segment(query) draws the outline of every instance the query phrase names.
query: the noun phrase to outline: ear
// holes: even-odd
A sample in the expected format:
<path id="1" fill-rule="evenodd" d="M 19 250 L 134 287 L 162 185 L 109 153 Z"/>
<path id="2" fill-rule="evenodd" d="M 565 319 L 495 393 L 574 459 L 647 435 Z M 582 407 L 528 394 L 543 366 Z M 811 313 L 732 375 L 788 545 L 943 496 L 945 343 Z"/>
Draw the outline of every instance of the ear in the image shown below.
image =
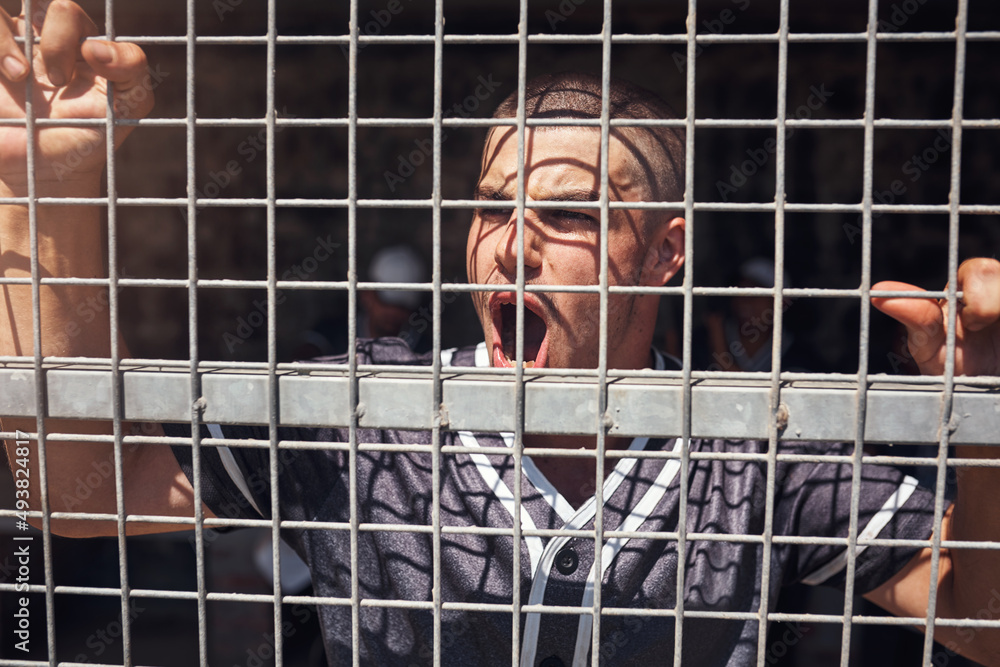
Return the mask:
<path id="1" fill-rule="evenodd" d="M 642 273 L 640 277 L 640 286 L 663 286 L 679 271 L 683 264 L 685 256 L 685 229 L 686 223 L 683 217 L 676 217 L 656 223 L 651 235 L 644 260 Z"/>

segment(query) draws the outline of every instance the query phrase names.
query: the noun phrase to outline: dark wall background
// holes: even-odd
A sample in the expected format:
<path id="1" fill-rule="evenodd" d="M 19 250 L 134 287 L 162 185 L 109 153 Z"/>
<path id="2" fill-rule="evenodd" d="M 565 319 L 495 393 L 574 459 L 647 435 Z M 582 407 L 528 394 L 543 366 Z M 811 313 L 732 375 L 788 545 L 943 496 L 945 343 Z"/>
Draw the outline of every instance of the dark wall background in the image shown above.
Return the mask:
<path id="1" fill-rule="evenodd" d="M 876 118 L 945 119 L 952 114 L 955 46 L 946 42 L 882 42 L 877 49 Z M 704 45 L 697 58 L 696 114 L 706 118 L 770 118 L 776 114 L 778 46 L 773 44 Z M 857 119 L 863 117 L 865 43 L 790 44 L 786 109 L 790 117 Z M 862 197 L 863 129 L 798 129 L 788 134 L 786 187 L 788 202 L 859 203 Z M 862 268 L 858 214 L 787 214 L 785 261 L 792 287 L 858 287 Z M 429 117 L 433 110 L 433 45 L 370 45 L 361 48 L 358 65 L 359 117 Z M 742 166 L 775 133 L 764 129 L 701 129 L 696 136 L 696 196 L 699 201 L 773 202 L 774 157 L 752 171 Z M 281 45 L 277 51 L 276 106 L 282 115 L 330 119 L 347 115 L 348 62 L 340 46 Z M 896 278 L 939 289 L 945 282 L 947 261 L 947 215 L 883 215 L 874 220 L 872 279 Z M 936 130 L 878 130 L 875 137 L 874 187 L 880 194 L 902 189 L 897 204 L 947 203 L 951 150 L 935 151 Z M 196 103 L 198 117 L 262 117 L 265 111 L 265 46 L 207 45 L 197 48 Z M 276 140 L 277 194 L 282 198 L 347 197 L 346 128 L 284 128 Z M 264 208 L 201 208 L 198 219 L 198 264 L 204 278 L 264 278 L 267 270 Z M 773 256 L 773 213 L 702 213 L 696 215 L 695 273 L 697 285 L 732 284 L 732 268 L 753 255 Z M 128 276 L 174 278 L 186 276 L 185 219 L 179 209 L 144 207 L 121 211 L 120 262 Z M 265 191 L 265 156 L 247 141 L 260 132 L 253 128 L 204 128 L 197 133 L 197 181 L 201 194 L 220 197 L 262 197 Z M 422 198 L 430 196 L 432 172 L 428 161 L 390 189 L 385 176 L 431 134 L 429 128 L 361 128 L 358 132 L 358 196 L 365 198 Z M 185 196 L 184 130 L 144 128 L 120 151 L 119 193 L 124 196 Z M 183 358 L 188 354 L 185 289 L 126 289 L 127 337 L 137 356 Z M 787 324 L 812 350 L 816 370 L 857 369 L 857 300 L 798 300 L 787 313 Z M 330 260 L 320 263 L 309 279 L 345 280 L 348 256 L 346 210 L 334 208 L 282 208 L 277 215 L 277 267 L 280 275 L 313 254 L 320 236 L 342 245 Z M 445 47 L 442 106 L 447 110 L 473 93 L 482 76 L 500 85 L 471 115 L 484 117 L 516 85 L 517 45 L 449 45 Z M 203 359 L 265 359 L 264 326 L 237 345 L 230 339 L 264 292 L 206 289 L 199 293 L 199 345 Z M 645 86 L 684 110 L 683 44 L 614 46 L 612 73 Z M 375 250 L 390 242 L 410 242 L 430 259 L 432 241 L 429 209 L 361 209 L 358 214 L 358 267 L 363 271 Z M 761 0 L 714 0 L 698 4 L 699 33 L 775 33 L 778 28 L 778 3 Z M 962 152 L 961 203 L 996 204 L 994 155 L 1000 147 L 995 130 L 965 130 Z M 965 83 L 965 118 L 998 118 L 998 44 L 969 42 Z M 344 292 L 290 294 L 278 311 L 279 355 L 287 360 L 304 329 L 347 308 Z M 530 4 L 530 31 L 590 35 L 600 30 L 602 3 L 595 0 L 544 0 Z M 266 27 L 264 0 L 221 0 L 198 4 L 197 30 L 200 35 L 261 35 Z M 473 189 L 483 131 L 451 128 L 442 147 L 444 197 L 468 197 Z M 792 2 L 789 25 L 793 32 L 864 32 L 867 4 L 853 0 L 835 3 Z M 278 28 L 281 35 L 345 34 L 348 4 L 297 0 L 278 4 Z M 683 33 L 686 3 L 637 0 L 615 4 L 613 26 L 615 33 Z M 517 27 L 517 3 L 448 1 L 445 5 L 447 33 L 513 33 Z M 881 2 L 879 17 L 884 32 L 948 30 L 954 26 L 955 1 Z M 119 34 L 184 34 L 183 2 L 168 0 L 118 8 Z M 383 28 L 371 16 L 386 9 L 389 0 L 361 1 L 362 33 L 433 34 L 433 2 L 399 0 L 399 10 Z M 149 61 L 169 74 L 158 89 L 157 117 L 184 116 L 184 46 L 149 45 Z M 530 45 L 528 74 L 573 69 L 600 70 L 600 45 Z M 469 211 L 443 211 L 443 279 L 464 280 L 464 247 Z M 961 255 L 992 254 L 1000 236 L 995 216 L 963 216 Z M 444 344 L 475 341 L 480 332 L 466 296 L 445 308 Z M 969 30 L 997 29 L 1000 13 L 986 0 L 970 1 Z M 893 325 L 875 314 L 873 342 L 887 349 L 895 340 Z M 935 161 L 917 172 L 910 160 L 928 150 Z M 227 162 L 239 168 L 226 187 L 215 188 L 226 168 Z M 876 346 L 872 370 L 891 370 Z M 816 110 L 804 106 L 817 89 L 826 99 Z M 698 310 L 715 307 L 709 298 L 698 299 Z M 720 183 L 740 184 L 735 191 L 720 191 Z"/>

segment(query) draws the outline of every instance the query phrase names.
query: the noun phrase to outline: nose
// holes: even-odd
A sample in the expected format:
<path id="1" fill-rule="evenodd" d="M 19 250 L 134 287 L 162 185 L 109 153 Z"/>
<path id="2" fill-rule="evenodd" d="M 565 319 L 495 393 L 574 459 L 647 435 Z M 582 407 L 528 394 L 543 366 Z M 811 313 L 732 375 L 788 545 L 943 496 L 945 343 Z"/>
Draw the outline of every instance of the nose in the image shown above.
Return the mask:
<path id="1" fill-rule="evenodd" d="M 515 209 L 500 234 L 495 247 L 495 263 L 502 268 L 505 274 L 513 279 L 516 275 L 518 250 L 517 235 L 517 213 Z M 541 266 L 540 242 L 537 228 L 529 216 L 529 211 L 525 209 L 524 232 L 524 250 L 525 254 L 524 261 L 526 277 L 531 275 L 531 270 Z"/>

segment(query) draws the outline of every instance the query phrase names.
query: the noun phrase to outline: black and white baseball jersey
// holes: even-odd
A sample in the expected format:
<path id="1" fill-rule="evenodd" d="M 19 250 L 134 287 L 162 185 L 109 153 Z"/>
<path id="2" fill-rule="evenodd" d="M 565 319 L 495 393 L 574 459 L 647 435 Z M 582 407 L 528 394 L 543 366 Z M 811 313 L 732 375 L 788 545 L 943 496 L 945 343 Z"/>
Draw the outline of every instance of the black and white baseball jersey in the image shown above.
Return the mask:
<path id="1" fill-rule="evenodd" d="M 575 509 L 527 457 L 522 458 L 522 529 L 593 530 L 596 513 L 602 511 L 605 531 L 676 532 L 681 474 L 688 476 L 687 532 L 748 537 L 745 541 L 688 540 L 684 569 L 684 610 L 757 612 L 763 593 L 773 603 L 781 585 L 794 583 L 842 585 L 847 561 L 844 544 L 775 544 L 771 551 L 770 590 L 761 591 L 767 467 L 765 461 L 696 459 L 682 473 L 678 458 L 642 458 L 641 452 L 679 451 L 678 439 L 635 438 L 628 449 L 638 456 L 619 459 L 604 481 L 602 509 L 591 499 Z M 602 609 L 673 609 L 677 600 L 677 539 L 608 538 L 602 543 L 600 572 L 596 570 L 594 536 L 523 537 L 519 545 L 521 569 L 514 581 L 512 534 L 466 534 L 461 527 L 513 528 L 515 483 L 511 433 L 443 433 L 444 444 L 463 444 L 474 452 L 443 455 L 440 472 L 441 566 L 443 602 L 511 605 L 513 585 L 520 586 L 522 604 L 591 610 L 595 586 L 600 582 Z M 351 598 L 348 453 L 342 450 L 298 449 L 279 452 L 279 506 L 282 520 L 344 522 L 344 529 L 284 530 L 283 536 L 309 565 L 316 595 Z M 773 515 L 774 535 L 845 536 L 849 529 L 852 467 L 845 463 L 782 461 L 777 466 Z M 430 453 L 369 451 L 358 453 L 355 491 L 362 524 L 432 526 L 432 463 Z M 433 540 L 430 532 L 387 529 L 360 531 L 357 572 L 362 600 L 430 602 L 433 580 Z M 208 447 L 202 449 L 202 497 L 218 516 L 271 519 L 269 449 Z M 926 539 L 932 531 L 933 495 L 893 468 L 867 466 L 863 469 L 858 526 L 862 537 Z M 361 664 L 429 665 L 434 650 L 432 610 L 373 606 L 360 607 Z M 444 610 L 442 620 L 442 665 L 510 665 L 512 650 L 512 612 Z M 522 666 L 590 665 L 592 615 L 532 612 L 521 615 Z M 663 616 L 605 614 L 600 623 L 601 660 L 618 665 L 669 664 L 674 647 L 674 619 Z M 684 617 L 682 663 L 693 665 L 754 665 L 759 634 L 756 620 Z M 857 548 L 855 590 L 866 593 L 892 577 L 917 550 L 874 546 Z M 331 664 L 351 663 L 351 606 L 319 606 L 326 649 Z M 398 339 L 359 342 L 360 364 L 430 364 L 430 356 L 414 354 Z M 362 443 L 430 444 L 428 432 L 359 429 L 357 436 Z M 281 429 L 280 440 L 347 443 L 346 429 Z M 764 453 L 768 443 L 694 439 L 691 451 Z M 488 366 L 485 345 L 444 352 L 445 362 L 457 366 Z M 854 446 L 782 442 L 781 453 L 848 455 Z M 267 439 L 267 428 L 206 426 L 203 433 L 217 437 Z M 174 453 L 190 477 L 190 447 L 177 446 Z M 168 435 L 183 435 L 184 427 L 170 427 Z"/>

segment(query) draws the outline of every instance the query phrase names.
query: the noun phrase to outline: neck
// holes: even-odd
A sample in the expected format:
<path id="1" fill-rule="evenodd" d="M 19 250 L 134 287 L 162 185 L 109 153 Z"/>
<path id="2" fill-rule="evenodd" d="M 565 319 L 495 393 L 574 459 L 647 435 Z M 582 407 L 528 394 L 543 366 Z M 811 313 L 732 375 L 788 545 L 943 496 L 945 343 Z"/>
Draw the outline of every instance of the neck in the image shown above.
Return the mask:
<path id="1" fill-rule="evenodd" d="M 559 435 L 525 434 L 524 443 L 527 448 L 574 450 L 583 450 L 589 452 L 591 456 L 573 457 L 537 455 L 531 455 L 531 460 L 573 507 L 578 507 L 595 493 L 597 478 L 597 460 L 594 453 L 597 447 L 597 437 L 592 435 Z M 606 437 L 604 444 L 605 451 L 620 450 L 627 449 L 632 440 L 631 438 Z M 647 345 L 648 355 L 644 363 L 635 364 L 636 368 L 654 368 L 656 364 L 651 346 Z M 606 478 L 619 459 L 605 457 L 602 478 Z"/>
<path id="2" fill-rule="evenodd" d="M 526 434 L 524 440 L 526 447 L 536 448 L 576 450 L 586 450 L 592 454 L 588 456 L 576 457 L 534 455 L 530 457 L 537 467 L 574 508 L 578 508 L 594 494 L 597 481 L 597 461 L 593 453 L 596 448 L 596 436 L 569 436 Z M 605 451 L 626 449 L 631 442 L 631 438 L 605 438 Z M 603 475 L 605 479 L 620 459 L 614 457 L 605 457 Z"/>

